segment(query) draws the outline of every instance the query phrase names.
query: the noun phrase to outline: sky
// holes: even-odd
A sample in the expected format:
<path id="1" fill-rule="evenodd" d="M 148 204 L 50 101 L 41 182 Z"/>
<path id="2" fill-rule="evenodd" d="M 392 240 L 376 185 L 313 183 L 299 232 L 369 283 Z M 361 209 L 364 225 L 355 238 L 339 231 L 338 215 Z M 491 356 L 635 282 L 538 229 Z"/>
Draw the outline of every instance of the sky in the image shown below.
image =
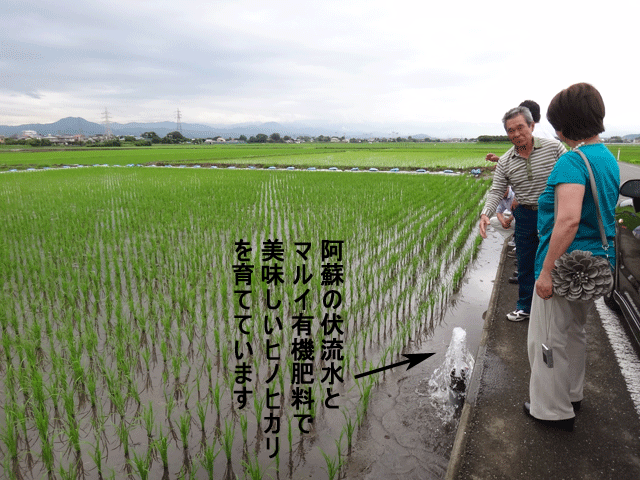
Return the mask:
<path id="1" fill-rule="evenodd" d="M 640 2 L 613 0 L 607 2 L 509 1 L 336 1 L 234 1 L 44 0 L 3 0 L 0 13 L 0 125 L 48 123 L 73 115 L 101 124 L 105 108 L 112 123 L 174 121 L 179 108 L 182 122 L 215 125 L 274 122 L 371 130 L 384 129 L 401 135 L 422 134 L 462 136 L 503 133 L 501 115 L 527 98 L 539 102 L 544 113 L 554 95 L 575 82 L 590 82 L 600 91 L 606 104 L 605 135 L 640 133 L 637 55 L 637 26 L 640 21 Z"/>

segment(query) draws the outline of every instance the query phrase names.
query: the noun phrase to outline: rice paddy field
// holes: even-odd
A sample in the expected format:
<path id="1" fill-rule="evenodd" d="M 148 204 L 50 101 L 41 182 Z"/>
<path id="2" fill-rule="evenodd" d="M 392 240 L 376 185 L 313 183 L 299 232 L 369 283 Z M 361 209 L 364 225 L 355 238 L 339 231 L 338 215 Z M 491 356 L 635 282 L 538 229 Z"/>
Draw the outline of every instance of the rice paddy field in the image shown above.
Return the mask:
<path id="1" fill-rule="evenodd" d="M 436 170 L 448 169 L 459 170 L 488 167 L 484 158 L 488 151 L 501 155 L 512 145 L 508 143 L 390 143 L 337 144 L 313 143 L 286 145 L 282 144 L 194 145 L 156 145 L 152 147 L 134 148 L 124 147 L 105 149 L 75 147 L 55 148 L 0 146 L 0 170 L 52 167 L 67 165 L 165 165 L 185 165 L 200 164 L 204 166 L 235 166 L 276 167 L 291 166 L 300 169 L 312 167 L 321 168 L 337 167 L 365 169 L 369 168 L 413 170 L 417 169 Z M 607 148 L 621 161 L 640 164 L 640 145 L 630 144 L 610 144 Z"/>
<path id="2" fill-rule="evenodd" d="M 415 340 L 429 336 L 438 325 L 438 313 L 460 282 L 479 245 L 476 223 L 490 180 L 464 175 L 190 168 L 121 168 L 93 167 L 0 174 L 0 272 L 0 478 L 16 479 L 199 478 L 339 478 L 383 374 L 355 376 L 401 360 Z M 417 155 L 371 158 L 361 151 L 310 153 L 293 148 L 278 165 L 307 165 L 310 155 L 324 166 L 338 164 L 343 153 L 363 167 L 424 167 Z M 17 156 L 32 156 L 39 165 L 133 162 L 126 151 L 88 151 L 105 158 L 45 157 L 49 152 L 12 152 Z M 198 163 L 203 160 L 178 158 L 183 149 L 165 149 L 181 161 Z M 257 158 L 233 158 L 233 164 L 258 164 Z"/>
<path id="3" fill-rule="evenodd" d="M 504 152 L 510 147 L 505 144 L 486 144 L 464 143 L 455 144 L 435 143 L 395 143 L 331 144 L 309 143 L 288 145 L 278 144 L 253 144 L 198 146 L 191 145 L 101 149 L 87 148 L 47 149 L 28 148 L 18 149 L 5 147 L 0 150 L 0 170 L 51 167 L 66 165 L 151 165 L 176 165 L 229 166 L 282 167 L 291 166 L 302 169 L 311 167 L 322 168 L 336 167 L 365 169 L 373 167 L 381 169 L 399 168 L 404 169 L 468 169 L 487 166 L 484 158 L 487 152 L 494 150 Z"/>

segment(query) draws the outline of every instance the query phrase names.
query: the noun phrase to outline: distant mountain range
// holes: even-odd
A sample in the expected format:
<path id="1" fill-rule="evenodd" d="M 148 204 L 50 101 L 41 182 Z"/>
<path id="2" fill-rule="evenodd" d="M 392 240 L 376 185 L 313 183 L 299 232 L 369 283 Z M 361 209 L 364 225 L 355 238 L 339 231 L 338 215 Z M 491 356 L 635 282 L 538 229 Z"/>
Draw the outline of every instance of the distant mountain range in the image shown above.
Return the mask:
<path id="1" fill-rule="evenodd" d="M 304 136 L 316 137 L 321 135 L 351 138 L 394 138 L 411 136 L 416 139 L 448 139 L 454 137 L 465 138 L 473 138 L 496 130 L 496 124 L 467 124 L 459 122 L 433 123 L 426 124 L 427 128 L 413 123 L 395 127 L 351 125 L 349 126 L 337 125 L 310 126 L 297 123 L 281 123 L 271 122 L 258 124 L 240 124 L 216 126 L 202 124 L 182 123 L 182 134 L 189 138 L 214 138 L 220 136 L 227 138 L 238 138 L 241 134 L 250 137 L 262 133 L 268 135 L 278 133 L 283 137 L 288 135 L 293 138 Z M 29 124 L 14 126 L 0 125 L 0 135 L 9 136 L 31 129 L 42 135 L 72 134 L 96 135 L 106 133 L 104 124 L 91 122 L 79 117 L 68 117 L 49 124 Z M 152 131 L 163 138 L 168 133 L 178 130 L 175 122 L 166 121 L 151 123 L 110 123 L 112 134 L 119 136 L 140 136 L 142 133 Z M 626 141 L 640 137 L 640 133 L 622 136 Z M 432 134 L 415 133 L 405 133 L 420 131 L 420 129 L 428 129 Z M 468 132 L 467 134 L 451 134 L 451 132 Z M 497 134 L 503 134 L 498 127 Z"/>
<path id="2" fill-rule="evenodd" d="M 301 136 L 307 136 L 316 137 L 322 135 L 329 136 L 366 138 L 400 136 L 395 132 L 368 132 L 353 130 L 347 131 L 342 127 L 314 127 L 297 124 L 284 124 L 272 122 L 255 125 L 251 124 L 244 124 L 221 126 L 215 126 L 200 124 L 182 123 L 181 128 L 182 134 L 189 138 L 214 138 L 220 136 L 227 138 L 236 138 L 242 135 L 249 137 L 261 133 L 269 135 L 273 133 L 278 133 L 282 136 L 290 136 L 294 138 Z M 49 124 L 29 124 L 14 126 L 6 126 L 0 125 L 0 135 L 10 136 L 28 130 L 35 131 L 41 135 L 72 134 L 82 134 L 88 136 L 105 133 L 105 125 L 91 122 L 79 117 L 68 117 Z M 112 134 L 119 136 L 139 136 L 143 133 L 153 131 L 162 138 L 168 133 L 178 130 L 176 122 L 167 122 L 119 124 L 114 122 L 110 124 Z M 412 136 L 417 139 L 436 138 L 422 134 Z"/>

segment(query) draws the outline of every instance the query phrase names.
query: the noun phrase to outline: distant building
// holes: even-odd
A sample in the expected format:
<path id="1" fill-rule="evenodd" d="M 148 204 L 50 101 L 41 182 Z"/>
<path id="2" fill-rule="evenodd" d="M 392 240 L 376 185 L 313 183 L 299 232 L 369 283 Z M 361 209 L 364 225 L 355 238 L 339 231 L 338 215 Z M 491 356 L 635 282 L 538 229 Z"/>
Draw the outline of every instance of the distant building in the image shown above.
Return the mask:
<path id="1" fill-rule="evenodd" d="M 40 136 L 36 131 L 30 130 L 25 130 L 23 131 L 22 131 L 19 137 L 20 139 L 39 138 L 40 138 Z"/>
<path id="2" fill-rule="evenodd" d="M 82 143 L 85 139 L 84 135 L 80 135 L 76 134 L 77 135 L 47 135 L 44 139 L 48 140 L 54 145 L 67 145 L 75 143 Z"/>

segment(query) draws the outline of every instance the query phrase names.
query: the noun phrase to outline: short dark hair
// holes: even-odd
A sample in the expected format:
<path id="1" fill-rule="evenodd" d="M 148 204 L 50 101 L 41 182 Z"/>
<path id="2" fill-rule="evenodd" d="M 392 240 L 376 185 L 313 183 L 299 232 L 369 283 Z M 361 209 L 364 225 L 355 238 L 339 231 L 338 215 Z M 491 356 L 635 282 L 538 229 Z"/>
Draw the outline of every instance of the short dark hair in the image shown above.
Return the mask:
<path id="1" fill-rule="evenodd" d="M 524 100 L 519 106 L 527 107 L 530 111 L 532 116 L 535 123 L 539 123 L 541 119 L 540 108 L 539 104 L 536 102 L 532 100 Z"/>
<path id="2" fill-rule="evenodd" d="M 603 120 L 605 113 L 605 108 L 603 100 L 597 89 L 588 83 L 579 83 L 570 86 L 557 94 L 552 100 L 547 110 L 547 118 L 555 130 L 560 132 L 568 139 L 576 141 L 589 138 L 605 131 Z"/>

